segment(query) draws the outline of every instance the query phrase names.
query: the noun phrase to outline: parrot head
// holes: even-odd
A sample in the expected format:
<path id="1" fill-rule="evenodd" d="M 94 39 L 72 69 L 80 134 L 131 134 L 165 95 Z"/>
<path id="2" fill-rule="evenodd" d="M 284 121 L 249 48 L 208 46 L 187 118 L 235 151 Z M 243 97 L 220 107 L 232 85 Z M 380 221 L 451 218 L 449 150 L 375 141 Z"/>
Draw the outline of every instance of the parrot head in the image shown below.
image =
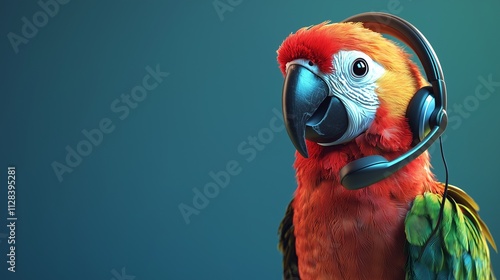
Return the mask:
<path id="1" fill-rule="evenodd" d="M 373 31 L 366 28 L 360 23 L 334 23 L 324 22 L 317 25 L 300 29 L 286 38 L 277 51 L 279 66 L 285 78 L 283 88 L 283 111 L 285 124 L 289 137 L 297 150 L 304 158 L 320 155 L 323 149 L 333 149 L 355 143 L 359 149 L 364 150 L 363 154 L 403 151 L 410 148 L 413 139 L 405 116 L 407 107 L 412 97 L 419 88 L 427 84 L 418 68 L 410 59 L 410 55 L 394 42 Z"/>

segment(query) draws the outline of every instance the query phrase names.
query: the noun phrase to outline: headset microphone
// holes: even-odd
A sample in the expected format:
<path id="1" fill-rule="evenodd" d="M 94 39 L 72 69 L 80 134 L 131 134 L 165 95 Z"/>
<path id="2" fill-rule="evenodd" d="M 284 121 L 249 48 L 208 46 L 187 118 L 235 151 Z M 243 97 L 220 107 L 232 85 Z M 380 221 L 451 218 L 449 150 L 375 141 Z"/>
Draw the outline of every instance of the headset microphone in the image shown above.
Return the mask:
<path id="1" fill-rule="evenodd" d="M 366 187 L 388 177 L 425 152 L 443 133 L 447 125 L 446 102 L 446 86 L 443 73 L 438 59 L 432 47 L 420 31 L 407 21 L 393 15 L 376 12 L 369 12 L 356 15 L 343 21 L 346 22 L 362 22 L 363 26 L 376 32 L 384 33 L 393 36 L 408 45 L 417 55 L 425 71 L 427 79 L 431 86 L 424 87 L 418 90 L 409 103 L 406 114 L 414 139 L 414 145 L 410 150 L 397 158 L 390 161 L 379 155 L 374 155 L 361 158 L 346 165 L 340 171 L 341 184 L 345 187 L 353 190 Z"/>

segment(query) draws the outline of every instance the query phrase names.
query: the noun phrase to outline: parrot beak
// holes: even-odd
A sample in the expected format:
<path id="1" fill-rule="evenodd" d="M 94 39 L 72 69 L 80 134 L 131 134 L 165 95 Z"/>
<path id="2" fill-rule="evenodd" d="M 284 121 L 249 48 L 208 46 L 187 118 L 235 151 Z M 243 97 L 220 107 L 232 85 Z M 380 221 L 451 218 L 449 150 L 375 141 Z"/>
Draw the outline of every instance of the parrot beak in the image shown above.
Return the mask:
<path id="1" fill-rule="evenodd" d="M 306 127 L 308 122 L 323 102 L 328 97 L 329 89 L 325 81 L 305 67 L 297 64 L 290 64 L 287 70 L 283 88 L 283 98 L 282 102 L 284 119 L 285 126 L 289 136 L 294 146 L 301 155 L 306 158 L 308 157 L 306 142 Z"/>

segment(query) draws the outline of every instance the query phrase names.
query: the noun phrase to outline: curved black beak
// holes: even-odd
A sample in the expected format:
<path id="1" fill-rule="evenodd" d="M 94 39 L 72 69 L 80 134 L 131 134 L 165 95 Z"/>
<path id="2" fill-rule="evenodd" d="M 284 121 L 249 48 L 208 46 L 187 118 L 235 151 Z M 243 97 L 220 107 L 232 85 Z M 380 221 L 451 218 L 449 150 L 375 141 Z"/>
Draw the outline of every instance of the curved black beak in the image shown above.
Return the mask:
<path id="1" fill-rule="evenodd" d="M 283 88 L 283 98 L 282 103 L 283 109 L 284 121 L 289 137 L 299 153 L 303 156 L 307 158 L 308 154 L 306 145 L 305 136 L 307 122 L 319 107 L 322 102 L 328 97 L 329 90 L 325 81 L 305 67 L 297 64 L 293 64 L 288 66 Z"/>

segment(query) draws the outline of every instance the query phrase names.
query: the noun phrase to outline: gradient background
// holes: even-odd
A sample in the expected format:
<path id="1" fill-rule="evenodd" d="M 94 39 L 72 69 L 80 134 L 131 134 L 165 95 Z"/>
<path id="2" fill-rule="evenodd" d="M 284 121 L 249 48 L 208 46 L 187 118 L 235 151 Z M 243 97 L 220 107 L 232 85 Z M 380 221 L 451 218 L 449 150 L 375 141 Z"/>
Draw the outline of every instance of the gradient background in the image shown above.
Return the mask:
<path id="1" fill-rule="evenodd" d="M 281 110 L 281 90 L 283 79 L 277 67 L 275 51 L 286 36 L 299 28 L 327 20 L 338 21 L 357 13 L 368 11 L 391 11 L 416 25 L 433 45 L 442 63 L 447 80 L 450 106 L 470 101 L 479 82 L 478 77 L 492 75 L 494 81 L 500 81 L 500 44 L 498 36 L 500 1 L 448 2 L 399 0 L 358 3 L 354 1 L 261 1 L 244 0 L 219 17 L 211 1 L 73 1 L 61 6 L 57 14 L 15 53 L 7 37 L 8 31 L 21 35 L 22 17 L 30 18 L 42 8 L 34 1 L 8 1 L 0 3 L 1 96 L 0 197 L 0 279 L 137 279 L 281 279 L 281 257 L 277 249 L 277 227 L 296 186 L 292 166 L 294 149 L 285 131 L 275 133 L 272 140 L 250 160 L 238 151 L 238 146 L 268 127 L 275 108 Z M 462 123 L 448 128 L 445 149 L 450 171 L 450 182 L 463 188 L 482 206 L 481 214 L 500 243 L 498 168 L 498 110 L 500 86 L 466 118 L 452 112 Z M 54 160 L 64 164 L 67 144 L 74 148 L 84 137 L 80 131 L 96 128 L 103 117 L 111 119 L 116 128 L 71 172 L 64 174 L 60 183 L 50 165 Z M 193 190 L 213 181 L 208 173 L 223 170 L 231 159 L 237 161 L 242 170 L 215 198 L 186 224 L 178 208 L 180 202 L 192 206 Z M 149 64 L 171 74 L 122 120 L 110 108 L 111 102 L 141 83 Z M 17 172 L 16 274 L 7 272 L 6 211 L 6 169 L 15 164 Z M 444 180 L 442 165 L 437 149 L 432 153 L 436 175 Z M 500 257 L 492 252 L 493 267 L 500 273 Z"/>

